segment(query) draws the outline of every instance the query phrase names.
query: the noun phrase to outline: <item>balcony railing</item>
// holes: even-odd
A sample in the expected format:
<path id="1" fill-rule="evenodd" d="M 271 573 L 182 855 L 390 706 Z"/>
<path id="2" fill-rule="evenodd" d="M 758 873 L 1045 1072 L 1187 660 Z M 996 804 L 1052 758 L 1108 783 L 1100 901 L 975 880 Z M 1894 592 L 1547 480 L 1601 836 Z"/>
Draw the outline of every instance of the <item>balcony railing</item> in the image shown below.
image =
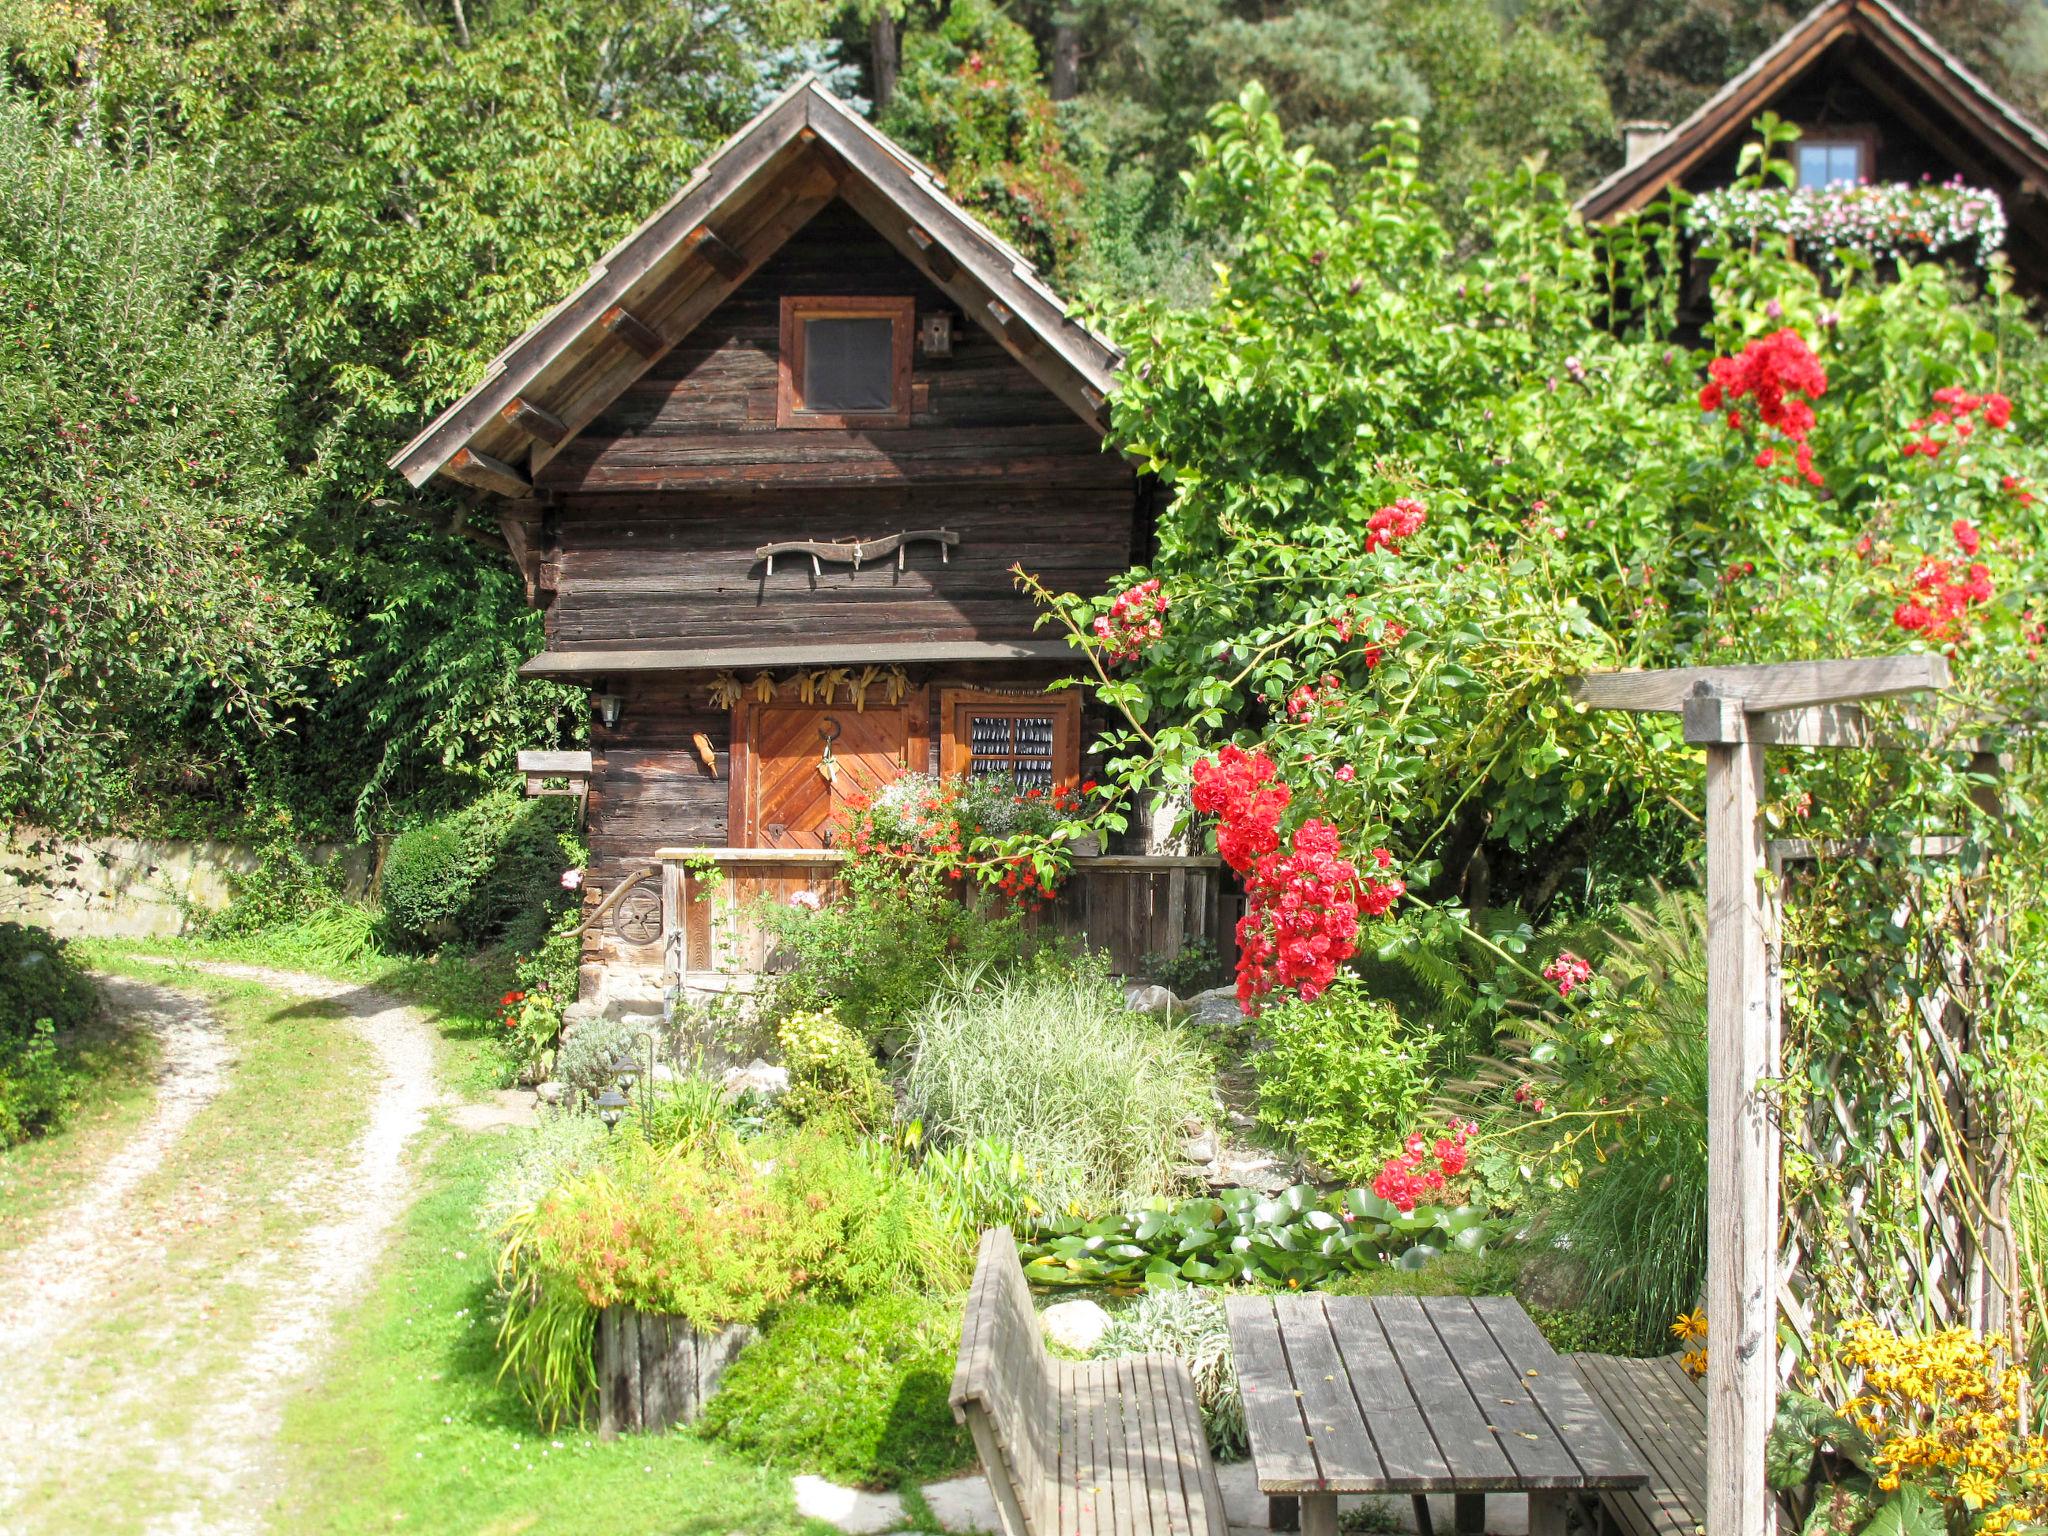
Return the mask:
<path id="1" fill-rule="evenodd" d="M 716 991 L 752 985 L 753 978 L 774 968 L 774 941 L 755 916 L 763 904 L 785 905 L 806 890 L 829 902 L 838 896 L 846 851 L 697 847 L 659 849 L 667 982 L 686 991 Z M 1077 858 L 1059 896 L 1034 920 L 1109 953 L 1113 970 L 1125 975 L 1139 973 L 1147 956 L 1176 955 L 1190 939 L 1207 938 L 1226 955 L 1242 899 L 1223 887 L 1221 862 L 1212 856 L 1103 855 Z"/>

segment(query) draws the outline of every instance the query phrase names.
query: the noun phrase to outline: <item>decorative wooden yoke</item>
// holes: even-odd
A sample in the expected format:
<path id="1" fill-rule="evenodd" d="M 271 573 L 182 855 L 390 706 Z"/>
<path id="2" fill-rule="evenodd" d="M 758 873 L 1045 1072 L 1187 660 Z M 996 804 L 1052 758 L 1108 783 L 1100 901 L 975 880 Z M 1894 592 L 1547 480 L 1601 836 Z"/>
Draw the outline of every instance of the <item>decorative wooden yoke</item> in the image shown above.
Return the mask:
<path id="1" fill-rule="evenodd" d="M 1706 748 L 1708 953 L 1709 1181 L 1707 1308 L 1713 1339 L 1708 1361 L 1705 1528 L 1716 1536 L 1770 1536 L 1776 1528 L 1764 1454 L 1776 1403 L 1777 1248 L 1779 1233 L 1779 1135 L 1761 1085 L 1778 1073 L 1780 1052 L 1775 893 L 1765 888 L 1766 852 L 1762 817 L 1766 746 L 1865 746 L 1871 735 L 1856 702 L 1940 689 L 1949 683 L 1948 663 L 1937 655 L 1593 674 L 1578 680 L 1576 696 L 1590 707 L 1680 714 L 1686 740 Z"/>
<path id="2" fill-rule="evenodd" d="M 1228 1536 L 1224 1504 L 1187 1367 L 1173 1355 L 1151 1354 L 1082 1363 L 1052 1360 L 1045 1351 L 1016 1246 L 1007 1227 L 984 1233 L 965 1311 L 961 1346 L 950 1399 L 957 1419 L 969 1426 L 996 1502 L 1003 1536 L 1058 1536 L 1079 1531 L 1128 1533 L 1132 1536 Z"/>
<path id="3" fill-rule="evenodd" d="M 820 541 L 787 541 L 761 545 L 755 552 L 756 559 L 764 561 L 767 575 L 773 575 L 775 558 L 779 555 L 797 554 L 810 556 L 814 575 L 820 574 L 820 561 L 849 564 L 858 572 L 864 562 L 896 553 L 898 571 L 905 569 L 905 546 L 914 542 L 934 542 L 940 546 L 941 563 L 949 563 L 950 549 L 960 544 L 961 536 L 957 531 L 941 528 L 907 531 L 866 540 Z"/>

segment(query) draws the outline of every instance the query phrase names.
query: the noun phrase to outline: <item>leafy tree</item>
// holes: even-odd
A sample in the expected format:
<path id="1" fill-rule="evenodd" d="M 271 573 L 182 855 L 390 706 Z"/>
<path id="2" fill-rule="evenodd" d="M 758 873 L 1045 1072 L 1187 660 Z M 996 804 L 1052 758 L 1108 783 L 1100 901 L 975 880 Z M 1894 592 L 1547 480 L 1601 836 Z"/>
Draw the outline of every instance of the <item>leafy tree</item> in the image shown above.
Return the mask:
<path id="1" fill-rule="evenodd" d="M 745 0 L 710 8 L 656 0 L 476 0 L 427 12 L 403 0 L 294 0 L 276 7 L 160 0 L 98 0 L 98 4 L 27 7 L 0 23 L 0 44 L 49 119 L 84 137 L 179 161 L 214 222 L 228 269 L 249 284 L 249 323 L 274 335 L 287 360 L 293 456 L 312 484 L 311 514 L 298 523 L 322 605 L 336 618 L 336 646 L 293 723 L 297 736 L 250 771 L 271 772 L 317 823 L 353 816 L 359 827 L 462 797 L 521 746 L 550 743 L 579 727 L 573 691 L 516 680 L 510 665 L 541 647 L 541 633 L 498 553 L 449 536 L 447 498 L 410 492 L 382 466 L 425 417 L 469 385 L 503 344 L 577 282 L 591 259 L 637 223 L 788 73 L 815 61 L 816 9 L 808 0 Z"/>
<path id="2" fill-rule="evenodd" d="M 878 126 L 940 170 L 950 194 L 1001 232 L 1054 280 L 1059 280 L 1081 241 L 1081 178 L 1066 157 L 1050 97 L 1039 79 L 1037 50 L 1027 32 L 986 0 L 955 0 L 936 29 L 913 34 L 905 44 L 902 77 Z"/>
<path id="3" fill-rule="evenodd" d="M 97 145 L 64 143 L 17 97 L 0 98 L 0 435 L 10 447 L 0 464 L 0 815 L 31 816 L 64 830 L 101 824 L 132 795 L 201 782 L 242 737 L 274 731 L 301 698 L 304 669 L 333 634 L 314 609 L 289 535 L 307 500 L 284 455 L 286 390 L 276 357 L 252 314 L 252 295 L 209 271 L 210 231 L 168 168 L 125 162 Z"/>
<path id="4" fill-rule="evenodd" d="M 1347 194 L 1335 168 L 1289 143 L 1267 99 L 1251 88 L 1199 144 L 1189 214 L 1234 254 L 1200 310 L 1139 304 L 1118 325 L 1129 352 L 1113 435 L 1172 488 L 1151 570 L 1173 601 L 1166 633 L 1135 671 L 1110 669 L 1102 694 L 1138 713 L 1122 747 L 1133 772 L 1181 774 L 1225 732 L 1258 738 L 1284 770 L 1298 812 L 1329 816 L 1353 849 L 1396 848 L 1416 885 L 1469 893 L 1484 849 L 1500 894 L 1543 906 L 1569 871 L 1664 864 L 1682 844 L 1695 791 L 1673 722 L 1625 722 L 1577 710 L 1564 682 L 1586 668 L 1895 652 L 1930 636 L 1902 606 L 1927 600 L 1928 560 L 1950 561 L 1944 592 L 1983 549 L 1993 600 L 1967 599 L 1958 666 L 1985 719 L 2034 720 L 2044 601 L 2042 448 L 2030 432 L 1979 428 L 1965 458 L 1906 452 L 1939 387 L 1983 392 L 2029 376 L 2042 342 L 1998 273 L 1987 296 L 1966 298 L 1939 264 L 1909 265 L 1890 283 L 1854 263 L 1838 292 L 1782 254 L 1721 252 L 1711 346 L 1724 357 L 1788 328 L 1817 350 L 1828 383 L 1810 439 L 1759 427 L 1749 402 L 1727 400 L 1740 425 L 1701 412 L 1706 357 L 1676 342 L 1668 304 L 1635 321 L 1610 309 L 1617 279 L 1671 233 L 1661 217 L 1602 233 L 1578 224 L 1556 179 L 1525 168 L 1481 191 L 1474 221 L 1486 243 L 1463 259 L 1419 172 L 1413 125 L 1395 132 Z M 1067 606 L 1083 632 L 1110 609 L 1107 597 Z"/>

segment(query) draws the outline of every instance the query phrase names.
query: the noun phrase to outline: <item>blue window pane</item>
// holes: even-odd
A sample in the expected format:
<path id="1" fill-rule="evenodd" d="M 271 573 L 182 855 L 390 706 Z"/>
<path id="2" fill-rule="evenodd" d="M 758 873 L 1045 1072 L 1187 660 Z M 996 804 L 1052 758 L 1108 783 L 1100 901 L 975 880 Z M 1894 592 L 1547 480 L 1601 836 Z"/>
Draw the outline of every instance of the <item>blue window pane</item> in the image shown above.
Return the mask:
<path id="1" fill-rule="evenodd" d="M 1854 184 L 1864 178 L 1863 147 L 1859 142 L 1803 142 L 1796 146 L 1796 168 L 1799 185 L 1809 187 L 1824 187 L 1843 183 Z"/>

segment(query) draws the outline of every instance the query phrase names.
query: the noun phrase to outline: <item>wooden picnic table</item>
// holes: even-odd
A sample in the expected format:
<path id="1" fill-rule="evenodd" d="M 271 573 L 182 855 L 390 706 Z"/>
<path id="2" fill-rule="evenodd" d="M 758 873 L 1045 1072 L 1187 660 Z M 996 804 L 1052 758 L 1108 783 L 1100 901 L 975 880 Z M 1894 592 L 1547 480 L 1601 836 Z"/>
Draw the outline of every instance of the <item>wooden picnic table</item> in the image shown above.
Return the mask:
<path id="1" fill-rule="evenodd" d="M 1430 1530 L 1424 1494 L 1456 1494 L 1458 1530 L 1482 1530 L 1486 1493 L 1527 1493 L 1531 1536 L 1564 1536 L 1568 1500 L 1589 1491 L 1643 1486 L 1651 1474 L 1517 1302 L 1507 1297 L 1365 1298 L 1302 1293 L 1228 1299 L 1227 1317 L 1258 1486 L 1275 1504 L 1276 1528 L 1289 1513 L 1280 1501 L 1298 1498 L 1303 1536 L 1336 1536 L 1340 1494 L 1409 1494 L 1416 1498 L 1423 1531 Z"/>

